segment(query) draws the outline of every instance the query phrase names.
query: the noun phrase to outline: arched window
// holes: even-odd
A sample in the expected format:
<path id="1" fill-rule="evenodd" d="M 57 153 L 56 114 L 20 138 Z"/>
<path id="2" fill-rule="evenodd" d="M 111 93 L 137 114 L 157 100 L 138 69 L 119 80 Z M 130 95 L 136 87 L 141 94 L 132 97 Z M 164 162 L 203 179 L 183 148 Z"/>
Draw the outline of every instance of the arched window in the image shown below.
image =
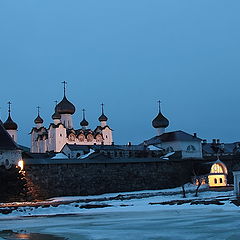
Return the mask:
<path id="1" fill-rule="evenodd" d="M 78 137 L 78 139 L 80 142 L 84 142 L 85 138 L 84 134 L 80 134 Z"/>
<path id="2" fill-rule="evenodd" d="M 189 145 L 187 148 L 187 152 L 192 152 L 196 151 L 196 149 L 193 145 Z"/>
<path id="3" fill-rule="evenodd" d="M 87 136 L 87 140 L 88 142 L 92 142 L 93 140 L 93 135 L 92 134 L 88 134 Z"/>
<path id="4" fill-rule="evenodd" d="M 221 177 L 220 179 L 220 183 L 223 183 L 223 181 Z"/>
<path id="5" fill-rule="evenodd" d="M 217 183 L 217 179 L 215 177 L 214 182 L 216 185 Z"/>
<path id="6" fill-rule="evenodd" d="M 223 168 L 220 164 L 215 163 L 215 165 L 214 163 L 211 169 L 211 173 L 224 173 Z"/>
<path id="7" fill-rule="evenodd" d="M 96 139 L 97 142 L 102 142 L 103 140 L 102 136 L 99 134 L 97 134 Z"/>
<path id="8" fill-rule="evenodd" d="M 69 136 L 69 140 L 71 141 L 75 141 L 75 136 L 72 132 Z"/>

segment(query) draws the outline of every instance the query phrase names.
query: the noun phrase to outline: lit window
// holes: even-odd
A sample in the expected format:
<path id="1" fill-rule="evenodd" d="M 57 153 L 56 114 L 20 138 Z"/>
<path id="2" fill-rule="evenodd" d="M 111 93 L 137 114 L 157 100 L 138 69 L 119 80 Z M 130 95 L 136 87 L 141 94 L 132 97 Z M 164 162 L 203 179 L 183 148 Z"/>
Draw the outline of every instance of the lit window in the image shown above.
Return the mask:
<path id="1" fill-rule="evenodd" d="M 220 164 L 214 164 L 211 169 L 211 173 L 224 173 L 223 168 Z"/>

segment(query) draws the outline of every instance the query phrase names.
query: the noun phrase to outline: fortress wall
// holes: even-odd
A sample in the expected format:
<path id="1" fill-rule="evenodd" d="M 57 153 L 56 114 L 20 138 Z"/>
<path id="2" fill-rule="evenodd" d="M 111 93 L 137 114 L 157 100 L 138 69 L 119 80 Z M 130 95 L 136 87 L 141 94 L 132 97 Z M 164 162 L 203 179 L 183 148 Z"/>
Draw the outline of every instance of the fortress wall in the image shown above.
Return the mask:
<path id="1" fill-rule="evenodd" d="M 84 195 L 96 195 L 106 193 L 121 192 L 136 191 L 150 189 L 154 190 L 179 186 L 183 183 L 190 181 L 192 174 L 192 161 L 158 161 L 154 162 L 135 162 L 123 163 L 119 162 L 115 163 L 89 163 L 35 164 L 27 164 L 25 167 L 25 176 L 29 193 L 35 199 L 42 199 L 59 196 Z"/>

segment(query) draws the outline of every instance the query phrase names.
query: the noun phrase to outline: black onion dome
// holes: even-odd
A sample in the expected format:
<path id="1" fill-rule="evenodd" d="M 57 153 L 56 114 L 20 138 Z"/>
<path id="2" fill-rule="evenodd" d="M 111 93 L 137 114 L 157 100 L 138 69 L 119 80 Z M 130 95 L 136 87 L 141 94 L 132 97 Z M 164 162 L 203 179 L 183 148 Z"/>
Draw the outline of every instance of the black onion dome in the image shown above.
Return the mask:
<path id="1" fill-rule="evenodd" d="M 42 124 L 44 122 L 42 118 L 41 118 L 39 114 L 38 115 L 34 121 L 35 124 Z"/>
<path id="2" fill-rule="evenodd" d="M 88 121 L 84 118 L 80 123 L 81 126 L 84 127 L 88 126 L 89 125 Z"/>
<path id="3" fill-rule="evenodd" d="M 75 112 L 75 106 L 69 101 L 68 100 L 66 97 L 67 96 L 64 96 L 61 102 L 56 105 L 55 110 L 57 113 L 62 114 L 74 114 Z"/>
<path id="4" fill-rule="evenodd" d="M 9 115 L 8 119 L 5 121 L 3 125 L 6 130 L 17 130 L 18 126 L 12 119 L 10 115 Z"/>
<path id="5" fill-rule="evenodd" d="M 98 119 L 100 122 L 105 121 L 109 120 L 108 119 L 103 113 Z"/>
<path id="6" fill-rule="evenodd" d="M 57 112 L 55 112 L 52 116 L 53 121 L 54 120 L 57 119 L 61 119 L 61 115 Z"/>
<path id="7" fill-rule="evenodd" d="M 152 126 L 155 128 L 165 128 L 169 126 L 169 120 L 163 116 L 161 112 L 159 112 L 159 113 L 156 117 L 152 122 Z"/>

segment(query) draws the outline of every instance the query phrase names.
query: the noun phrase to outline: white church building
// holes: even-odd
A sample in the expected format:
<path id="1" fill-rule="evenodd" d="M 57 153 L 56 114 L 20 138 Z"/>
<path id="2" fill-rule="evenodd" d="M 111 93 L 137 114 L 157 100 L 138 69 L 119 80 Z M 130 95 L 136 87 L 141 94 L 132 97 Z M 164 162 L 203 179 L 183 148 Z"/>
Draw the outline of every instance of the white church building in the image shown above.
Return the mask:
<path id="1" fill-rule="evenodd" d="M 180 130 L 178 131 L 166 132 L 166 129 L 169 125 L 169 120 L 162 114 L 160 104 L 160 100 L 159 103 L 159 107 L 157 116 L 152 120 L 152 125 L 156 130 L 157 135 L 154 137 L 143 142 L 145 143 L 142 143 L 146 146 L 154 146 L 168 153 L 180 152 L 181 154 L 181 158 L 183 159 L 192 158 L 201 159 L 202 157 L 202 139 L 198 138 L 196 134 L 191 135 L 191 134 L 185 132 Z"/>
<path id="2" fill-rule="evenodd" d="M 54 114 L 52 116 L 53 121 L 47 128 L 43 125 L 44 121 L 40 116 L 39 109 L 38 110 L 38 114 L 34 122 L 37 125 L 31 129 L 31 152 L 34 153 L 56 152 L 61 152 L 62 148 L 67 144 L 86 145 L 112 145 L 113 141 L 112 133 L 112 129 L 108 126 L 107 121 L 108 119 L 104 112 L 103 104 L 102 103 L 101 115 L 98 119 L 100 123 L 94 130 L 88 128 L 89 123 L 86 119 L 85 114 L 85 110 L 83 110 L 83 118 L 80 124 L 80 128 L 74 128 L 73 123 L 72 117 L 75 112 L 75 106 L 67 99 L 66 94 L 66 88 L 65 86 L 66 82 L 64 82 L 64 95 L 62 100 L 56 105 Z"/>

